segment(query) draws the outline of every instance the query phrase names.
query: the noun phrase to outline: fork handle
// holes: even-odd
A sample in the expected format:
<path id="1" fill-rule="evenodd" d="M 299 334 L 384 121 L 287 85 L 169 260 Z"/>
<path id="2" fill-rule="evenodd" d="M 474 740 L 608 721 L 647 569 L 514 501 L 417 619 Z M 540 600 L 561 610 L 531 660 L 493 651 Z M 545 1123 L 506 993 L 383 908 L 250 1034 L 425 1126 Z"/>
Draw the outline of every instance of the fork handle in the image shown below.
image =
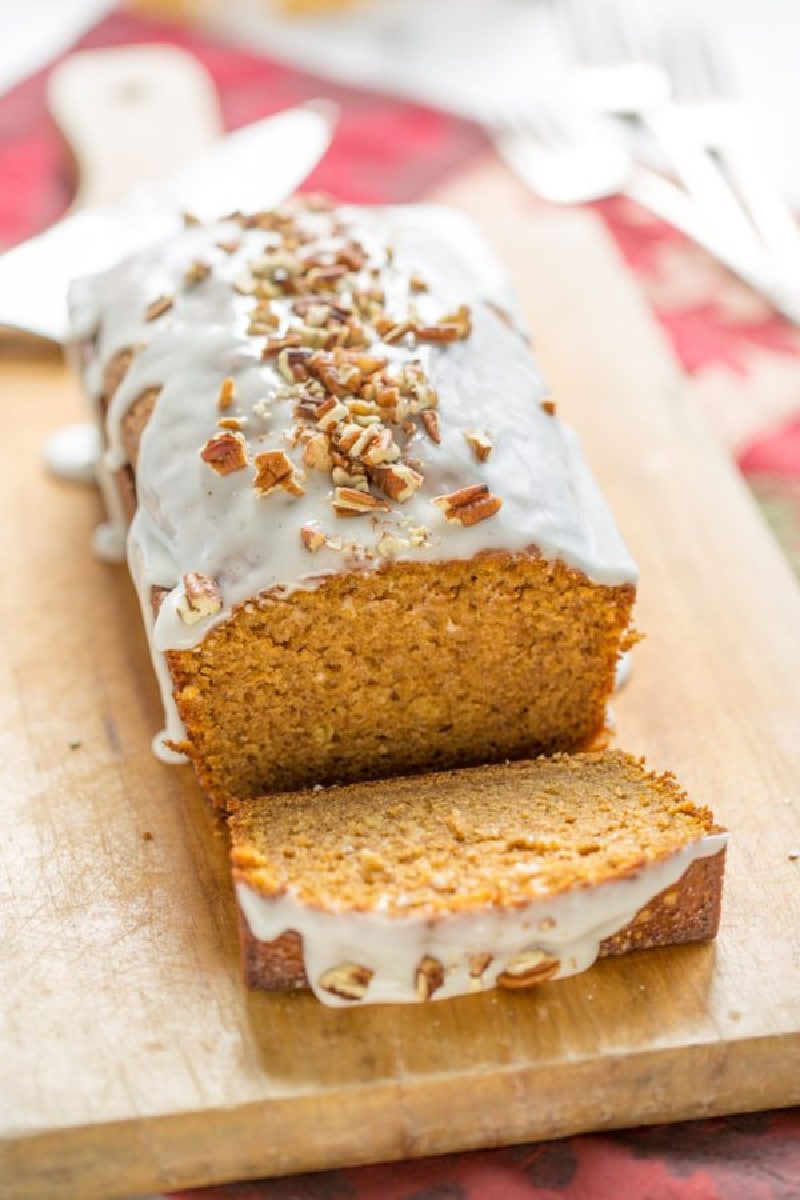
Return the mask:
<path id="1" fill-rule="evenodd" d="M 673 103 L 667 101 L 641 112 L 640 119 L 664 151 L 678 176 L 707 220 L 719 228 L 721 238 L 732 244 L 739 243 L 753 252 L 758 248 L 752 227 L 735 194 L 704 145 L 685 120 L 685 114 Z"/>
<path id="2" fill-rule="evenodd" d="M 764 247 L 773 260 L 776 269 L 785 274 L 796 272 L 800 267 L 800 231 L 791 210 L 774 181 L 773 173 L 764 165 L 754 137 L 746 124 L 744 115 L 735 128 L 729 128 L 724 139 L 718 146 L 718 150 L 761 238 Z"/>
<path id="3" fill-rule="evenodd" d="M 626 196 L 685 234 L 704 248 L 747 284 L 767 298 L 774 308 L 795 324 L 800 325 L 800 287 L 789 286 L 777 279 L 770 261 L 757 246 L 755 251 L 730 238 L 730 233 L 708 217 L 684 190 L 655 172 L 642 168 L 634 168 L 622 189 Z"/>

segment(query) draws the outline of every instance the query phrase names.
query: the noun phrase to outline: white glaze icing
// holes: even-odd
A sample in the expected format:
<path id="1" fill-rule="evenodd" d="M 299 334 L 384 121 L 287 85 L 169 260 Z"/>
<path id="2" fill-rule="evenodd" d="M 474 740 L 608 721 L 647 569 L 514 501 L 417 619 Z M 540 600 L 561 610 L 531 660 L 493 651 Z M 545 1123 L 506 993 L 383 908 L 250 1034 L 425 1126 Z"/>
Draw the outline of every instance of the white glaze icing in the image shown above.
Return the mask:
<path id="1" fill-rule="evenodd" d="M 264 895 L 240 880 L 236 886 L 238 902 L 254 938 L 268 943 L 290 929 L 302 935 L 305 972 L 317 999 L 330 1006 L 351 1006 L 358 1003 L 405 1003 L 418 1001 L 414 978 L 421 959 L 427 955 L 439 960 L 445 969 L 444 985 L 431 998 L 444 999 L 494 987 L 498 976 L 514 956 L 534 948 L 561 960 L 555 979 L 583 972 L 595 962 L 602 940 L 620 931 L 654 898 L 679 880 L 694 861 L 717 854 L 727 843 L 726 833 L 706 836 L 661 860 L 648 863 L 635 875 L 589 887 L 571 889 L 554 896 L 534 896 L 528 904 L 514 908 L 488 908 L 436 918 L 386 915 L 379 912 L 325 911 L 311 907 L 288 892 L 276 897 Z M 365 997 L 357 1002 L 341 999 L 317 985 L 325 972 L 346 963 L 357 964 L 374 972 Z M 494 956 L 479 982 L 469 977 L 469 956 L 490 953 Z"/>
<path id="2" fill-rule="evenodd" d="M 69 293 L 74 338 L 96 337 L 95 351 L 84 374 L 91 394 L 99 397 L 104 366 L 121 348 L 141 346 L 109 407 L 101 483 L 126 463 L 120 423 L 132 402 L 146 387 L 163 387 L 141 440 L 137 468 L 138 513 L 128 535 L 128 553 L 145 615 L 154 583 L 169 589 L 155 622 L 146 617 L 170 728 L 180 729 L 161 656 L 165 650 L 192 648 L 236 606 L 266 590 L 316 587 L 325 576 L 356 566 L 365 570 L 383 561 L 374 550 L 383 531 L 404 535 L 411 525 L 429 530 L 425 544 L 401 550 L 397 558 L 430 561 L 467 559 L 484 550 L 520 551 L 534 546 L 548 559 L 561 560 L 602 585 L 636 582 L 636 569 L 571 431 L 539 407 L 547 391 L 519 327 L 506 323 L 496 310 L 517 313 L 505 276 L 468 219 L 432 205 L 378 210 L 340 208 L 338 213 L 381 270 L 388 312 L 403 317 L 412 302 L 423 321 L 433 321 L 464 303 L 471 307 L 473 332 L 467 340 L 443 347 L 425 344 L 409 349 L 378 344 L 371 350 L 397 363 L 418 359 L 439 395 L 441 446 L 419 433 L 411 441 L 411 452 L 424 462 L 424 484 L 412 498 L 374 523 L 369 517 L 341 521 L 332 514 L 330 475 L 303 469 L 299 449 L 287 449 L 285 433 L 292 425 L 292 402 L 273 363 L 259 357 L 265 340 L 245 333 L 253 299 L 232 289 L 248 262 L 277 240 L 276 235 L 227 223 L 189 229 L 101 275 L 78 281 Z M 262 498 L 253 487 L 253 466 L 221 477 L 200 459 L 200 449 L 216 429 L 219 386 L 228 374 L 236 381 L 236 403 L 230 414 L 244 419 L 250 457 L 266 449 L 286 449 L 301 471 L 305 493 L 300 499 L 279 491 Z M 467 528 L 447 521 L 431 499 L 474 483 L 485 483 L 503 502 L 496 516 Z M 188 626 L 179 616 L 183 575 L 197 571 L 217 579 L 224 602 L 220 612 Z M 361 547 L 356 556 L 325 546 L 312 556 L 300 542 L 300 526 L 310 523 Z M 464 433 L 476 428 L 488 433 L 494 445 L 487 463 L 476 464 Z M 194 289 L 183 288 L 184 272 L 198 259 L 212 266 L 212 275 Z M 176 297 L 173 308 L 156 322 L 146 322 L 146 307 L 162 293 Z M 121 535 L 125 521 L 109 493 L 111 530 Z M 409 276 L 416 272 L 430 285 L 427 293 L 410 295 Z M 308 228 L 324 234 L 327 215 L 307 214 Z M 291 300 L 272 301 L 285 327 Z M 240 249 L 228 254 L 216 242 L 235 239 Z M 338 244 L 324 236 L 314 249 Z"/>
<path id="3" fill-rule="evenodd" d="M 96 467 L 101 451 L 99 427 L 96 422 L 81 422 L 62 427 L 54 432 L 46 441 L 43 454 L 45 464 L 52 474 L 66 482 L 93 483 L 96 477 Z"/>

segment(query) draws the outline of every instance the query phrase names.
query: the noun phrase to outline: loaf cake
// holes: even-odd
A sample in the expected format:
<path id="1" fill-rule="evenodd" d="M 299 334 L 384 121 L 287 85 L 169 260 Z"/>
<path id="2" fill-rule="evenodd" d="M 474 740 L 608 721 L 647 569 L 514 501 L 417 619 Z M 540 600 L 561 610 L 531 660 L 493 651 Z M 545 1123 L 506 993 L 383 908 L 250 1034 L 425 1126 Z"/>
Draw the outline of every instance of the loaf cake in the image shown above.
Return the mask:
<path id="1" fill-rule="evenodd" d="M 647 773 L 642 763 L 619 751 L 527 761 L 334 788 L 322 794 L 307 790 L 239 803 L 231 819 L 232 863 L 239 908 L 245 980 L 252 988 L 289 989 L 310 986 L 321 1001 L 333 1005 L 439 999 L 495 987 L 526 987 L 586 970 L 598 956 L 713 938 L 718 926 L 726 836 L 706 809 L 690 803 L 672 776 Z"/>
<path id="2" fill-rule="evenodd" d="M 637 572 L 572 434 L 556 417 L 501 269 L 465 217 L 436 207 L 335 208 L 316 199 L 204 226 L 189 221 L 171 240 L 73 286 L 70 299 L 74 339 L 106 443 L 99 473 L 111 516 L 101 541 L 107 553 L 125 542 L 166 709 L 166 727 L 153 744 L 162 758 L 191 759 L 206 794 L 220 807 L 264 793 L 585 749 L 601 739 L 617 660 L 628 633 Z"/>

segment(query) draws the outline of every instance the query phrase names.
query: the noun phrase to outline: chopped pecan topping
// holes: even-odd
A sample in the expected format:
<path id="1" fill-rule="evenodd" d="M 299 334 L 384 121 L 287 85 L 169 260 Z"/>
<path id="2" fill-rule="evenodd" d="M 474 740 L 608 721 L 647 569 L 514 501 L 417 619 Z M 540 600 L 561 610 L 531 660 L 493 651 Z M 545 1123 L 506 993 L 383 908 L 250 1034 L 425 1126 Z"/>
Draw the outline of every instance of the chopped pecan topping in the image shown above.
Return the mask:
<path id="1" fill-rule="evenodd" d="M 210 438 L 201 450 L 201 458 L 220 475 L 226 475 L 243 468 L 247 466 L 247 458 L 245 438 L 239 431 L 225 431 Z"/>
<path id="2" fill-rule="evenodd" d="M 257 281 L 252 276 L 249 271 L 244 271 L 235 279 L 232 285 L 233 289 L 237 294 L 244 295 L 254 295 L 258 289 Z"/>
<path id="3" fill-rule="evenodd" d="M 278 356 L 282 350 L 289 348 L 298 348 L 303 344 L 299 332 L 290 330 L 285 335 L 275 338 L 270 338 L 262 350 L 262 358 L 267 359 Z"/>
<path id="4" fill-rule="evenodd" d="M 196 227 L 200 225 L 201 223 L 200 219 L 195 215 L 188 211 L 185 211 L 181 214 L 184 228 Z"/>
<path id="5" fill-rule="evenodd" d="M 389 317 L 379 317 L 374 322 L 376 330 L 386 344 L 395 344 L 408 334 L 417 332 L 417 328 L 414 322 L 410 320 L 396 321 Z"/>
<path id="6" fill-rule="evenodd" d="M 493 444 L 490 438 L 483 432 L 476 430 L 470 430 L 465 432 L 464 437 L 470 446 L 477 461 L 481 462 L 485 462 L 489 457 L 493 448 Z"/>
<path id="7" fill-rule="evenodd" d="M 377 545 L 377 549 L 380 556 L 390 559 L 395 558 L 410 547 L 411 543 L 410 539 L 405 538 L 389 530 L 386 530 L 380 534 Z"/>
<path id="8" fill-rule="evenodd" d="M 303 451 L 303 459 L 305 466 L 311 469 L 326 472 L 331 470 L 332 463 L 328 440 L 323 433 L 316 433 L 306 442 Z"/>
<path id="9" fill-rule="evenodd" d="M 361 373 L 357 365 L 340 352 L 330 353 L 321 351 L 311 355 L 307 364 L 309 372 L 319 379 L 326 389 L 335 396 L 342 397 L 354 391 L 361 383 Z"/>
<path id="10" fill-rule="evenodd" d="M 366 995 L 373 976 L 373 971 L 357 964 L 346 963 L 325 972 L 318 981 L 318 986 L 322 989 L 341 999 L 355 1001 L 363 999 Z"/>
<path id="11" fill-rule="evenodd" d="M 311 553 L 316 553 L 325 543 L 325 536 L 319 528 L 312 522 L 302 526 L 300 530 L 300 534 L 301 540 L 305 548 Z"/>
<path id="12" fill-rule="evenodd" d="M 530 949 L 515 956 L 506 964 L 505 968 L 498 976 L 497 981 L 498 985 L 509 988 L 525 988 L 545 981 L 553 977 L 560 970 L 560 960 L 539 949 Z"/>
<path id="13" fill-rule="evenodd" d="M 410 276 L 409 283 L 410 291 L 413 293 L 423 293 L 429 291 L 428 285 L 423 278 L 416 272 Z"/>
<path id="14" fill-rule="evenodd" d="M 223 429 L 235 431 L 240 431 L 243 427 L 243 420 L 236 417 L 224 417 L 217 420 L 217 427 Z"/>
<path id="15" fill-rule="evenodd" d="M 388 497 L 401 503 L 405 502 L 417 491 L 424 481 L 422 475 L 404 463 L 397 462 L 385 466 L 371 467 L 369 471 L 370 476 L 377 485 Z"/>
<path id="16" fill-rule="evenodd" d="M 365 493 L 369 493 L 369 483 L 366 475 L 356 470 L 351 471 L 343 467 L 336 465 L 333 466 L 331 474 L 334 485 L 352 488 Z"/>
<path id="17" fill-rule="evenodd" d="M 471 979 L 479 981 L 493 960 L 493 956 L 489 953 L 479 953 L 470 955 L 469 960 L 469 974 Z"/>
<path id="18" fill-rule="evenodd" d="M 374 496 L 351 487 L 340 486 L 334 489 L 333 508 L 336 515 L 340 517 L 348 517 L 381 511 L 389 511 L 389 505 Z"/>
<path id="19" fill-rule="evenodd" d="M 219 390 L 217 406 L 219 411 L 224 412 L 233 406 L 236 396 L 236 388 L 234 379 L 230 376 L 223 379 Z"/>
<path id="20" fill-rule="evenodd" d="M 337 261 L 351 271 L 356 272 L 360 271 L 366 263 L 367 257 L 365 250 L 361 245 L 355 242 L 351 242 L 337 252 Z"/>
<path id="21" fill-rule="evenodd" d="M 421 1001 L 428 1001 L 443 985 L 445 981 L 445 973 L 442 963 L 436 958 L 426 955 L 421 959 L 417 968 L 415 981 L 417 998 Z"/>
<path id="22" fill-rule="evenodd" d="M 198 285 L 210 276 L 211 272 L 211 268 L 209 264 L 203 261 L 197 260 L 192 263 L 187 269 L 184 275 L 184 283 L 186 287 L 190 289 Z"/>
<path id="23" fill-rule="evenodd" d="M 556 404 L 554 400 L 550 399 L 545 399 L 540 402 L 541 409 L 547 414 L 551 416 L 556 416 Z"/>
<path id="24" fill-rule="evenodd" d="M 348 272 L 347 266 L 341 262 L 322 266 L 312 266 L 305 276 L 305 280 L 310 289 L 317 291 L 324 291 L 332 284 L 339 282 Z"/>
<path id="25" fill-rule="evenodd" d="M 215 243 L 218 248 L 225 253 L 229 254 L 233 254 L 240 248 L 241 242 L 236 239 L 221 239 Z"/>
<path id="26" fill-rule="evenodd" d="M 490 493 L 487 485 L 472 485 L 451 493 L 434 498 L 432 502 L 442 509 L 447 520 L 469 526 L 476 524 L 496 514 L 502 506 L 502 500 Z"/>
<path id="27" fill-rule="evenodd" d="M 307 363 L 310 352 L 307 348 L 285 348 L 278 353 L 277 365 L 278 371 L 284 380 L 291 385 L 304 382 L 309 378 Z"/>
<path id="28" fill-rule="evenodd" d="M 420 415 L 420 420 L 426 432 L 434 444 L 439 445 L 441 442 L 441 437 L 438 413 L 431 409 L 423 411 Z"/>
<path id="29" fill-rule="evenodd" d="M 167 294 L 163 294 L 152 301 L 147 307 L 145 314 L 145 318 L 147 322 L 152 322 L 159 318 L 172 308 L 174 303 L 174 296 Z"/>
<path id="30" fill-rule="evenodd" d="M 283 450 L 273 450 L 263 452 L 255 456 L 256 476 L 252 484 L 263 497 L 280 488 L 295 496 L 302 496 L 305 490 L 300 483 L 295 466 Z"/>
<path id="31" fill-rule="evenodd" d="M 326 432 L 332 432 L 341 421 L 347 419 L 348 413 L 347 407 L 331 395 L 317 410 L 316 424 L 318 428 Z"/>
<path id="32" fill-rule="evenodd" d="M 350 308 L 346 307 L 343 299 L 338 293 L 334 292 L 301 297 L 292 302 L 292 311 L 304 319 L 307 324 L 314 326 L 321 326 L 331 320 L 339 324 L 345 324 L 352 314 Z"/>
<path id="33" fill-rule="evenodd" d="M 220 612 L 223 605 L 221 589 L 215 579 L 204 574 L 191 572 L 183 576 L 183 595 L 179 598 L 176 607 L 180 619 L 187 625 L 193 625 L 206 617 Z"/>

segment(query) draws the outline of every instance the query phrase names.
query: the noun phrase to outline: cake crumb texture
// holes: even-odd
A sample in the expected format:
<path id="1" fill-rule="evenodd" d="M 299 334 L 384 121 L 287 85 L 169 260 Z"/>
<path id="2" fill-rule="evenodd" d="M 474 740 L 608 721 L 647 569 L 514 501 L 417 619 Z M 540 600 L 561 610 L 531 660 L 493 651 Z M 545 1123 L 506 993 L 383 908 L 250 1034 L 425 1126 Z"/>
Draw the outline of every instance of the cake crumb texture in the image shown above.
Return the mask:
<path id="1" fill-rule="evenodd" d="M 211 630 L 197 648 L 167 653 L 178 708 L 188 735 L 182 748 L 193 761 L 203 788 L 220 805 L 263 793 L 584 749 L 604 729 L 606 700 L 611 691 L 620 640 L 628 624 L 635 588 L 599 586 L 575 570 L 536 556 L 499 553 L 435 564 L 396 561 L 368 574 L 349 573 L 323 579 L 317 588 L 284 595 L 263 595 Z"/>
<path id="2" fill-rule="evenodd" d="M 263 894 L 277 896 L 290 892 L 298 901 L 326 911 L 379 911 L 384 914 L 439 916 L 490 906 L 513 907 L 572 888 L 590 887 L 633 874 L 718 830 L 710 811 L 689 801 L 672 774 L 649 774 L 641 762 L 620 751 L 557 757 L 329 789 L 322 793 L 294 792 L 239 804 L 231 821 L 234 877 Z"/>

